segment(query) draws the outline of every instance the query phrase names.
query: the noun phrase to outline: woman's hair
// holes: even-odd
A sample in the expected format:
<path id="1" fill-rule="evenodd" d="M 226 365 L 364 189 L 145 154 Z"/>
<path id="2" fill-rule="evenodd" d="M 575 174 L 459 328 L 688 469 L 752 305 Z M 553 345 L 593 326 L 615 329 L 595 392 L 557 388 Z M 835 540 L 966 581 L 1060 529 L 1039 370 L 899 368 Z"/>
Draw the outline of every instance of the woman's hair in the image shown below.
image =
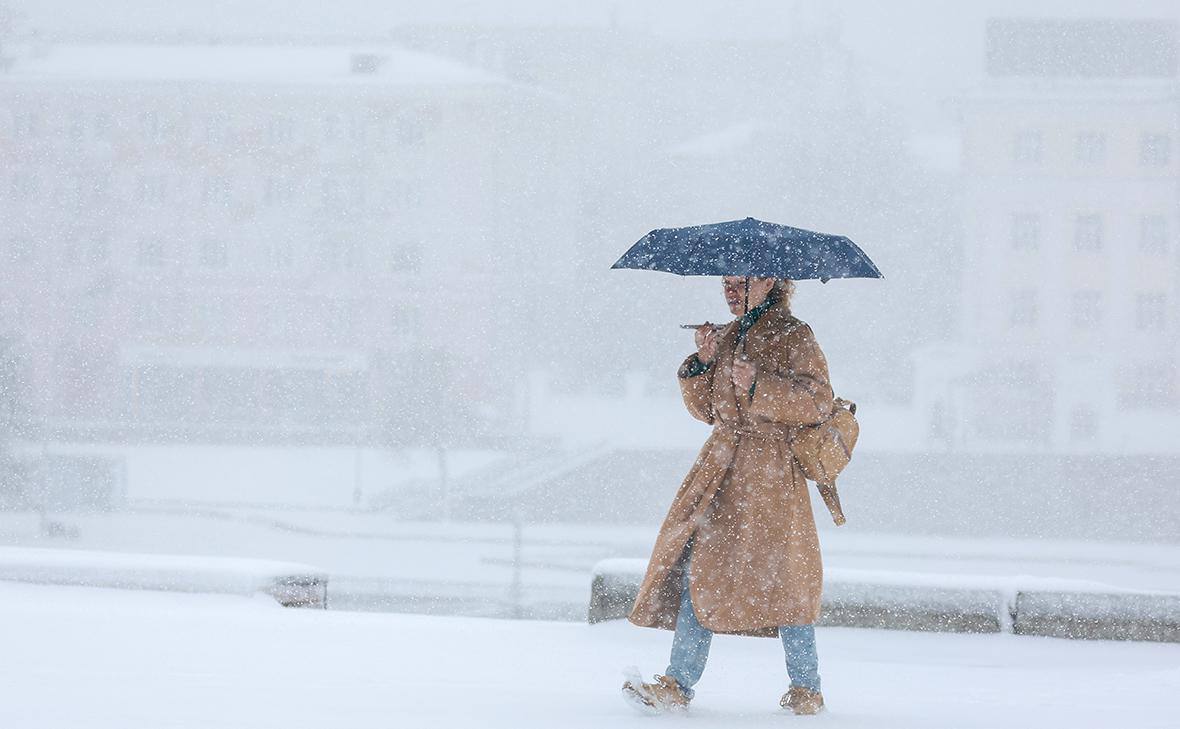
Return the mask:
<path id="1" fill-rule="evenodd" d="M 778 301 L 783 303 L 784 308 L 790 312 L 791 302 L 796 288 L 794 280 L 784 279 L 778 279 L 775 283 L 772 292 Z"/>

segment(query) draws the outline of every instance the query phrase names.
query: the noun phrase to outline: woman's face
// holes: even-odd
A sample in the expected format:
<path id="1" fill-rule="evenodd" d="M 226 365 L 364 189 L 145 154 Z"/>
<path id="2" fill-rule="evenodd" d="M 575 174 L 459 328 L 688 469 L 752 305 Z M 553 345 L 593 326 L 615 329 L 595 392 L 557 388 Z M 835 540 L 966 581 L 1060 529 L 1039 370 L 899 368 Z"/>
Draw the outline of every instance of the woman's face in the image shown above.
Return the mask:
<path id="1" fill-rule="evenodd" d="M 736 316 L 743 316 L 746 312 L 746 298 L 745 277 L 727 276 L 722 279 L 724 296 L 730 311 Z M 748 308 L 752 309 L 763 303 L 774 286 L 776 279 L 772 278 L 749 278 L 749 287 Z"/>

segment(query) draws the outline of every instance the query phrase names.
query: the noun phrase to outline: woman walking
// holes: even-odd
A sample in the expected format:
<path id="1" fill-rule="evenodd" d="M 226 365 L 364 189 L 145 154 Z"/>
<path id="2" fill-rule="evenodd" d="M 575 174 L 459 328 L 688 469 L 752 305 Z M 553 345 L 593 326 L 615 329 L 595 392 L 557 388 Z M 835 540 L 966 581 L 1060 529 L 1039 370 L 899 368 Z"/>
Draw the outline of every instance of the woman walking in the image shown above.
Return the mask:
<path id="1" fill-rule="evenodd" d="M 629 680 L 622 688 L 626 697 L 650 709 L 665 710 L 687 707 L 705 667 L 713 632 L 781 637 L 790 684 L 779 704 L 797 714 L 816 714 L 823 706 L 813 625 L 819 617 L 822 577 L 820 550 L 805 477 L 791 454 L 789 442 L 793 429 L 821 422 L 832 412 L 833 400 L 826 362 L 809 326 L 790 314 L 794 283 L 783 279 L 728 277 L 722 279 L 726 302 L 736 319 L 724 327 L 703 324 L 696 332 L 697 351 L 686 359 L 677 373 L 688 413 L 714 428 L 678 492 L 659 533 L 644 580 L 629 620 L 637 625 L 675 630 L 669 666 L 650 683 Z"/>

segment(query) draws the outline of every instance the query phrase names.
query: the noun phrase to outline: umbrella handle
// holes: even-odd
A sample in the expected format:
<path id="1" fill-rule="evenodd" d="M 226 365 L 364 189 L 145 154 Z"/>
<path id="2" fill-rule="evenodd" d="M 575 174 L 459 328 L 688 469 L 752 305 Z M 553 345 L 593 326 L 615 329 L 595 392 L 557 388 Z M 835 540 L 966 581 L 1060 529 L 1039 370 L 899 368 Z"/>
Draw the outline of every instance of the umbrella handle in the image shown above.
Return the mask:
<path id="1" fill-rule="evenodd" d="M 744 279 L 744 300 L 743 319 L 749 312 L 749 299 L 750 277 L 746 276 Z M 745 357 L 746 345 L 745 336 L 739 336 L 739 341 L 738 348 L 740 350 L 743 360 Z M 734 354 L 737 354 L 736 349 Z"/>

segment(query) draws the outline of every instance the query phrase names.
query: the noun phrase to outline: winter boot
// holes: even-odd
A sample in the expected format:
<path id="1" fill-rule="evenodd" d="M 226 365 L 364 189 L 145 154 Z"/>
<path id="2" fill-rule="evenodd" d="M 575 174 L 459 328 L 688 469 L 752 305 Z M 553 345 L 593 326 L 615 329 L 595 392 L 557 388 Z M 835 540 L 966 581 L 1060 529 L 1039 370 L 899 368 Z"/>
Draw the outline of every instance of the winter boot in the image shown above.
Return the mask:
<path id="1" fill-rule="evenodd" d="M 780 705 L 798 715 L 814 715 L 824 708 L 824 702 L 822 694 L 803 687 L 792 686 L 787 693 L 783 695 L 780 701 Z"/>
<path id="2" fill-rule="evenodd" d="M 661 675 L 654 675 L 654 683 L 646 683 L 637 679 L 626 681 L 623 685 L 622 690 L 625 698 L 642 708 L 650 711 L 661 712 L 686 709 L 691 699 L 674 679 Z"/>

